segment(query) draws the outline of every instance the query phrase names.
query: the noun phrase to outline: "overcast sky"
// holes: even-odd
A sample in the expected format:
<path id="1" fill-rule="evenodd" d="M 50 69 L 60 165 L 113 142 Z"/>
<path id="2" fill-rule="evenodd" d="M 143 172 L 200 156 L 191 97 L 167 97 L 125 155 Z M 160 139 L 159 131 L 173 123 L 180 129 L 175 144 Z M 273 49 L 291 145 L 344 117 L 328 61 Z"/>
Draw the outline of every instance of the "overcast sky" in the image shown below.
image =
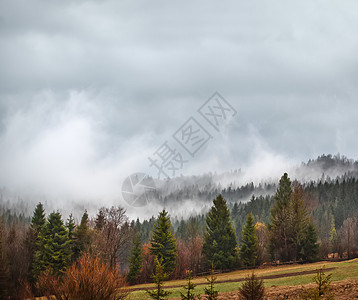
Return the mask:
<path id="1" fill-rule="evenodd" d="M 287 165 L 304 161 L 324 153 L 339 153 L 357 160 L 358 92 L 358 1 L 336 1 L 196 1 L 98 1 L 58 1 L 0 0 L 0 186 L 41 191 L 54 195 L 59 193 L 75 197 L 116 198 L 120 193 L 121 179 L 134 172 L 150 172 L 148 157 L 167 140 L 172 142 L 172 134 L 191 116 L 199 118 L 197 110 L 215 91 L 219 91 L 238 112 L 218 134 L 208 124 L 207 129 L 213 137 L 197 156 L 191 159 L 181 173 L 185 175 L 242 168 L 261 176 L 281 172 Z"/>

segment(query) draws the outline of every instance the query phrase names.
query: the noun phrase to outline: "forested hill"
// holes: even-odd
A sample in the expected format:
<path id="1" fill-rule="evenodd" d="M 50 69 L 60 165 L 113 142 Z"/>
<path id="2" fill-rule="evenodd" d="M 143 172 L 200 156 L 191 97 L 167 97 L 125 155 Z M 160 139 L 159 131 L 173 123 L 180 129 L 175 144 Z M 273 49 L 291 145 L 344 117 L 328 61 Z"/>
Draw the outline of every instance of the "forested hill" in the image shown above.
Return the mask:
<path id="1" fill-rule="evenodd" d="M 165 181 L 156 181 L 158 193 L 154 196 L 161 203 L 168 205 L 185 200 L 194 200 L 201 203 L 206 202 L 211 205 L 211 200 L 220 193 L 230 202 L 247 202 L 253 195 L 258 196 L 274 195 L 279 178 L 263 178 L 258 182 L 244 182 L 243 170 L 236 170 L 219 174 L 214 173 L 210 173 L 197 176 L 185 176 L 172 179 Z M 324 181 L 331 182 L 337 179 L 341 181 L 345 178 L 358 178 L 358 161 L 352 160 L 338 154 L 334 156 L 330 155 L 322 155 L 317 158 L 293 167 L 289 170 L 286 170 L 292 180 L 296 180 L 303 184 L 306 183 Z"/>
<path id="2" fill-rule="evenodd" d="M 244 182 L 244 171 L 239 169 L 219 174 L 214 172 L 195 176 L 182 176 L 167 180 L 156 180 L 155 183 L 157 188 L 153 197 L 153 207 L 160 207 L 165 206 L 169 211 L 173 217 L 188 217 L 191 215 L 204 214 L 211 205 L 214 198 L 221 193 L 228 202 L 229 206 L 233 206 L 234 203 L 244 203 L 249 201 L 254 196 L 259 199 L 269 199 L 276 191 L 279 178 L 263 178 L 257 182 Z M 338 180 L 338 182 L 342 182 L 346 179 L 351 178 L 358 178 L 358 161 L 353 160 L 339 155 L 322 155 L 317 158 L 293 167 L 287 170 L 290 178 L 308 186 L 312 184 L 322 193 Z M 52 201 L 51 199 L 42 199 L 28 197 L 24 195 L 13 194 L 0 184 L 0 213 L 10 215 L 15 217 L 19 215 L 25 222 L 31 214 L 35 205 L 40 201 L 47 204 L 48 210 L 59 209 L 59 201 Z M 96 203 L 89 202 L 84 208 L 72 199 L 72 207 L 67 207 L 65 214 L 71 212 L 75 215 L 80 215 L 84 209 L 95 212 L 99 208 Z M 343 212 L 336 212 L 342 216 L 337 216 L 338 223 L 341 223 Z M 147 215 L 147 219 L 156 214 L 156 211 Z M 324 183 L 323 192 L 319 182 Z M 185 206 L 185 210 L 180 210 Z"/>
<path id="3" fill-rule="evenodd" d="M 328 180 L 303 184 L 304 192 L 304 199 L 312 220 L 317 229 L 319 238 L 324 241 L 329 239 L 333 227 L 336 231 L 343 230 L 348 223 L 353 219 L 358 219 L 358 179 L 352 177 L 348 178 L 341 177 L 335 180 Z M 231 218 L 234 224 L 238 238 L 239 238 L 248 213 L 252 213 L 256 222 L 261 222 L 267 225 L 270 221 L 270 209 L 274 201 L 273 195 L 264 195 L 254 196 L 247 202 L 232 202 L 228 201 L 228 206 L 231 212 Z M 205 230 L 205 213 L 192 216 L 188 219 L 172 216 L 174 228 L 177 236 L 185 239 L 197 234 L 203 235 Z M 133 226 L 137 226 L 145 241 L 149 239 L 149 234 L 156 219 L 152 218 L 141 222 L 133 222 Z"/>

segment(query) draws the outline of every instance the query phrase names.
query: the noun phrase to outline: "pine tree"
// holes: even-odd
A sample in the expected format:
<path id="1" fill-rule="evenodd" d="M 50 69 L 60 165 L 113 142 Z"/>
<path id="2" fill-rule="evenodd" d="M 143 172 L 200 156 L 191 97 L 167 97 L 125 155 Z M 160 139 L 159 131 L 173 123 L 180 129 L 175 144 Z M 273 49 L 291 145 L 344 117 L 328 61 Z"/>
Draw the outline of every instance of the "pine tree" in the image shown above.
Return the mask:
<path id="1" fill-rule="evenodd" d="M 192 276 L 192 272 L 190 269 L 187 273 L 186 280 L 187 278 L 187 285 L 184 286 L 184 289 L 187 291 L 184 293 L 180 292 L 182 300 L 193 300 L 197 298 L 197 296 L 195 296 L 194 290 L 196 285 L 192 282 L 193 277 Z"/>
<path id="2" fill-rule="evenodd" d="M 42 203 L 40 202 L 36 207 L 34 211 L 30 226 L 33 228 L 38 231 L 39 229 L 40 228 L 45 225 L 46 222 L 44 209 Z"/>
<path id="3" fill-rule="evenodd" d="M 169 276 L 166 272 L 165 274 L 163 260 L 164 259 L 156 257 L 155 259 L 156 269 L 155 274 L 152 275 L 153 282 L 155 283 L 155 289 L 153 290 L 146 290 L 150 297 L 154 299 L 159 300 L 166 299 L 168 295 L 172 292 L 165 291 L 163 288 L 163 283 Z"/>
<path id="4" fill-rule="evenodd" d="M 71 213 L 68 218 L 66 223 L 66 227 L 68 231 L 69 238 L 72 239 L 73 237 L 74 231 L 76 226 L 75 225 L 75 224 L 72 213 Z"/>
<path id="5" fill-rule="evenodd" d="M 218 298 L 218 292 L 215 288 L 215 282 L 217 278 L 215 275 L 213 266 L 212 265 L 210 277 L 205 277 L 208 283 L 209 283 L 209 287 L 208 288 L 204 288 L 204 293 L 205 293 L 204 297 L 208 300 L 217 300 Z"/>
<path id="6" fill-rule="evenodd" d="M 95 224 L 95 229 L 99 231 L 101 231 L 103 228 L 105 224 L 105 217 L 104 210 L 101 208 L 98 213 L 96 217 Z"/>
<path id="7" fill-rule="evenodd" d="M 227 207 L 226 201 L 220 194 L 213 202 L 214 204 L 207 215 L 206 220 L 206 232 L 204 237 L 203 252 L 207 265 L 213 264 L 214 268 L 221 269 L 231 269 L 234 267 L 236 260 L 236 251 L 237 243 L 234 229 L 230 219 L 230 213 Z"/>
<path id="8" fill-rule="evenodd" d="M 35 254 L 34 265 L 34 270 L 35 276 L 39 275 L 45 270 L 49 268 L 58 274 L 62 274 L 66 269 L 70 261 L 71 257 L 70 246 L 69 248 L 70 241 L 68 236 L 68 232 L 64 224 L 60 212 L 54 212 L 49 215 L 47 222 L 44 227 L 44 230 L 40 232 L 38 245 L 38 249 Z"/>
<path id="9" fill-rule="evenodd" d="M 276 192 L 274 199 L 275 200 L 274 205 L 271 210 L 271 222 L 269 226 L 270 234 L 270 250 L 271 254 L 274 259 L 290 260 L 290 252 L 292 252 L 292 244 L 293 242 L 291 237 L 292 235 L 290 231 L 291 229 L 290 223 L 291 217 L 291 203 L 292 191 L 291 182 L 289 178 L 287 173 L 284 173 L 279 182 L 279 187 Z"/>
<path id="10" fill-rule="evenodd" d="M 158 259 L 163 260 L 164 271 L 169 274 L 173 272 L 176 266 L 177 250 L 176 240 L 172 232 L 170 219 L 168 215 L 168 212 L 163 209 L 163 210 L 159 215 L 153 231 L 152 234 L 150 250 L 151 254 L 152 254 L 158 257 Z"/>
<path id="11" fill-rule="evenodd" d="M 239 213 L 239 206 L 237 202 L 235 202 L 232 209 L 231 214 L 233 220 L 234 220 L 238 217 Z"/>
<path id="12" fill-rule="evenodd" d="M 314 259 L 314 253 L 318 252 L 316 244 L 317 240 L 314 226 L 311 224 L 309 216 L 304 200 L 304 188 L 300 185 L 296 184 L 292 192 L 291 181 L 285 172 L 280 181 L 280 185 L 276 193 L 274 206 L 271 210 L 271 224 L 269 224 L 270 238 L 269 245 L 272 258 L 286 261 L 300 259 L 309 260 Z"/>
<path id="13" fill-rule="evenodd" d="M 310 262 L 317 260 L 318 256 L 319 246 L 317 243 L 317 235 L 315 227 L 310 223 L 307 227 L 301 245 L 301 257 L 305 260 L 306 260 Z"/>
<path id="14" fill-rule="evenodd" d="M 33 286 L 35 282 L 36 273 L 35 258 L 36 253 L 39 249 L 40 238 L 39 237 L 44 229 L 46 223 L 45 212 L 41 201 L 36 207 L 33 213 L 30 226 L 26 234 L 25 246 L 29 257 L 29 271 L 28 269 L 29 275 L 29 281 Z"/>
<path id="15" fill-rule="evenodd" d="M 68 218 L 66 222 L 66 227 L 68 231 L 68 236 L 70 241 L 69 246 L 71 254 L 71 261 L 73 262 L 75 258 L 74 254 L 75 240 L 74 234 L 76 226 L 74 220 L 72 213 L 71 213 Z"/>
<path id="16" fill-rule="evenodd" d="M 293 257 L 295 260 L 303 258 L 303 254 L 304 250 L 302 248 L 305 243 L 305 252 L 309 251 L 308 247 L 310 243 L 306 243 L 307 236 L 306 235 L 308 231 L 308 226 L 310 226 L 310 221 L 308 212 L 303 198 L 304 193 L 303 186 L 296 184 L 295 188 L 294 188 L 291 200 L 291 217 L 290 224 L 286 225 L 291 227 L 290 229 L 291 237 L 294 249 Z"/>
<path id="17" fill-rule="evenodd" d="M 255 227 L 252 213 L 250 213 L 247 217 L 245 226 L 243 228 L 241 238 L 241 243 L 239 252 L 240 254 L 241 263 L 246 267 L 254 267 L 256 263 L 257 255 L 257 247 L 258 243 L 256 234 L 255 233 Z"/>
<path id="18" fill-rule="evenodd" d="M 138 279 L 138 277 L 141 271 L 143 258 L 142 255 L 142 248 L 140 235 L 139 234 L 134 242 L 129 261 L 129 270 L 127 278 L 130 284 L 136 284 Z"/>
<path id="19" fill-rule="evenodd" d="M 81 253 L 88 250 L 90 246 L 90 239 L 88 223 L 88 214 L 86 210 L 85 211 L 81 219 L 80 225 L 76 227 L 76 229 L 74 232 L 74 247 L 73 254 L 74 258 L 72 259 L 76 260 L 79 256 L 80 257 Z"/>

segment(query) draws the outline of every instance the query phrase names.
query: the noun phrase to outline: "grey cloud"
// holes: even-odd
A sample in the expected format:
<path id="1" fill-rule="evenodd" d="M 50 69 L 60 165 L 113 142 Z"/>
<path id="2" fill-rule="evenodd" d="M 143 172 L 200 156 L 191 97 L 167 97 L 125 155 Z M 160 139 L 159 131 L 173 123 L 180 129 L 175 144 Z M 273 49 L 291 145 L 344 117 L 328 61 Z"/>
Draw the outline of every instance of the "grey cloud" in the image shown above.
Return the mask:
<path id="1" fill-rule="evenodd" d="M 226 170 L 243 167 L 264 177 L 276 165 L 279 174 L 289 164 L 300 162 L 324 153 L 341 153 L 356 159 L 357 140 L 357 124 L 358 38 L 356 32 L 358 20 L 358 4 L 355 0 L 338 3 L 322 1 L 297 2 L 228 1 L 223 4 L 207 1 L 195 1 L 187 5 L 181 2 L 93 1 L 52 2 L 40 0 L 26 1 L 17 0 L 0 2 L 0 185 L 30 186 L 56 193 L 61 192 L 85 198 L 92 196 L 114 199 L 120 191 L 120 178 L 147 167 L 147 156 L 163 143 L 216 90 L 220 91 L 237 110 L 238 115 L 228 128 L 214 139 L 202 154 L 195 158 L 183 172 L 192 173 Z"/>

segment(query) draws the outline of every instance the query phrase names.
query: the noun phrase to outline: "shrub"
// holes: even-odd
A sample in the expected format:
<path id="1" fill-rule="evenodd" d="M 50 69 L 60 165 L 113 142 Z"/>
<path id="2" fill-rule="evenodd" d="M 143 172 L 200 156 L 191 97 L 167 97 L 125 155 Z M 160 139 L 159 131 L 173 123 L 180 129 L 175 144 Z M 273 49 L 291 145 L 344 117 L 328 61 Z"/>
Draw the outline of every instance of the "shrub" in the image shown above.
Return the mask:
<path id="1" fill-rule="evenodd" d="M 98 258 L 91 257 L 89 254 L 84 254 L 65 272 L 62 278 L 57 277 L 51 270 L 45 271 L 38 279 L 37 288 L 39 293 L 49 299 L 54 296 L 58 299 L 82 299 L 101 300 L 105 299 L 116 300 L 124 299 L 128 295 L 128 291 L 124 289 L 125 284 L 125 280 L 119 276 L 118 271 L 104 263 Z"/>

